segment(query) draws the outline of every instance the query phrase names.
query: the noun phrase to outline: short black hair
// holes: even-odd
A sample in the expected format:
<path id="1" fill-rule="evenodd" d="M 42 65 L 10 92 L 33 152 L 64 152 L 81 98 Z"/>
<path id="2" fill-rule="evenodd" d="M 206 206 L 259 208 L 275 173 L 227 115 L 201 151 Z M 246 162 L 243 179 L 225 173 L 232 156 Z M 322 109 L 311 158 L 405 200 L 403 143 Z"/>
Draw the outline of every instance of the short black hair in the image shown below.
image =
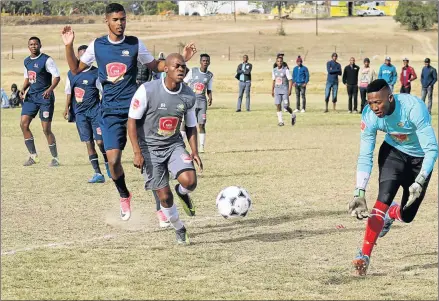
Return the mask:
<path id="1" fill-rule="evenodd" d="M 210 61 L 210 57 L 207 53 L 204 53 L 200 54 L 200 61 L 203 57 L 207 57 Z"/>
<path id="2" fill-rule="evenodd" d="M 78 52 L 82 50 L 85 50 L 89 47 L 86 45 L 83 45 L 79 46 L 77 50 Z"/>
<path id="3" fill-rule="evenodd" d="M 383 89 L 384 88 L 388 88 L 389 90 L 389 86 L 387 82 L 383 79 L 379 79 L 372 81 L 367 87 L 367 93 L 370 93 L 377 92 Z"/>
<path id="4" fill-rule="evenodd" d="M 122 12 L 126 12 L 125 11 L 124 7 L 121 4 L 117 3 L 111 3 L 106 6 L 105 11 L 106 15 L 108 15 L 112 13 Z"/>
<path id="5" fill-rule="evenodd" d="M 18 89 L 17 85 L 14 83 L 11 85 L 11 89 L 16 88 L 14 89 Z"/>
<path id="6" fill-rule="evenodd" d="M 34 36 L 30 37 L 28 41 L 34 40 L 38 41 L 38 42 L 41 46 L 41 41 L 38 37 Z"/>

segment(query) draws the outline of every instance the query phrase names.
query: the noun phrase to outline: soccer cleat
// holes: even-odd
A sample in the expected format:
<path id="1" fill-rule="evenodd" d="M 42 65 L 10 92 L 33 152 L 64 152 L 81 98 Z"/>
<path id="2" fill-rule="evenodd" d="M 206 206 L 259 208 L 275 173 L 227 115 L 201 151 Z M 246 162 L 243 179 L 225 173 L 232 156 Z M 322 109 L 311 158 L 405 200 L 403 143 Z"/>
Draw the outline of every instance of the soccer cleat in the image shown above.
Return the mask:
<path id="1" fill-rule="evenodd" d="M 390 205 L 389 210 L 387 210 L 384 220 L 384 224 L 382 229 L 379 235 L 380 238 L 385 236 L 389 231 L 394 221 L 394 219 L 390 218 L 389 213 L 389 211 L 392 206 L 396 206 L 400 204 L 396 203 L 397 202 L 392 202 L 391 207 Z"/>
<path id="2" fill-rule="evenodd" d="M 105 181 L 105 179 L 103 175 L 98 173 L 95 173 L 91 179 L 87 181 L 89 182 L 87 183 L 104 183 Z"/>
<path id="3" fill-rule="evenodd" d="M 327 109 L 325 109 L 324 113 L 328 113 L 330 111 Z"/>
<path id="4" fill-rule="evenodd" d="M 60 166 L 60 163 L 58 158 L 52 158 L 51 163 L 48 165 L 51 167 L 56 167 Z"/>
<path id="5" fill-rule="evenodd" d="M 159 221 L 159 227 L 162 228 L 167 228 L 171 226 L 170 222 L 169 221 L 163 213 L 162 210 L 158 210 L 157 212 L 156 210 L 156 214 Z"/>
<path id="6" fill-rule="evenodd" d="M 37 156 L 34 157 L 30 156 L 27 161 L 22 165 L 25 166 L 29 166 L 39 163 L 39 160 Z"/>
<path id="7" fill-rule="evenodd" d="M 200 145 L 199 149 L 199 153 L 204 153 L 205 152 L 204 149 L 204 145 Z"/>
<path id="8" fill-rule="evenodd" d="M 284 126 L 284 123 L 283 122 L 279 122 L 278 125 L 279 126 Z"/>
<path id="9" fill-rule="evenodd" d="M 195 216 L 195 207 L 189 195 L 190 194 L 183 195 L 179 192 L 178 187 L 181 184 L 177 184 L 175 187 L 176 194 L 177 194 L 180 200 L 182 205 L 185 212 L 188 216 Z"/>
<path id="10" fill-rule="evenodd" d="M 303 110 L 302 108 L 301 113 L 305 113 L 306 112 L 304 108 Z"/>
<path id="11" fill-rule="evenodd" d="M 103 163 L 105 164 L 105 167 L 107 172 L 107 176 L 111 179 L 111 177 L 112 179 L 111 174 L 108 162 Z"/>
<path id="12" fill-rule="evenodd" d="M 239 110 L 236 110 L 236 112 L 241 112 L 241 109 L 237 109 Z"/>
<path id="13" fill-rule="evenodd" d="M 128 198 L 120 198 L 120 216 L 122 220 L 126 221 L 130 219 L 131 213 L 130 203 L 132 196 L 131 192 Z"/>
<path id="14" fill-rule="evenodd" d="M 291 122 L 292 126 L 294 126 L 296 122 L 296 115 L 293 113 L 291 116 Z"/>
<path id="15" fill-rule="evenodd" d="M 299 109 L 296 109 L 292 112 L 295 113 L 296 113 L 300 111 Z"/>
<path id="16" fill-rule="evenodd" d="M 190 244 L 189 237 L 188 237 L 186 228 L 183 226 L 184 227 L 176 231 L 176 235 L 177 243 L 180 245 L 188 245 Z"/>
<path id="17" fill-rule="evenodd" d="M 366 275 L 370 260 L 369 256 L 363 254 L 361 250 L 359 250 L 356 257 L 353 261 L 353 264 L 355 268 L 357 277 L 358 276 L 364 276 Z"/>

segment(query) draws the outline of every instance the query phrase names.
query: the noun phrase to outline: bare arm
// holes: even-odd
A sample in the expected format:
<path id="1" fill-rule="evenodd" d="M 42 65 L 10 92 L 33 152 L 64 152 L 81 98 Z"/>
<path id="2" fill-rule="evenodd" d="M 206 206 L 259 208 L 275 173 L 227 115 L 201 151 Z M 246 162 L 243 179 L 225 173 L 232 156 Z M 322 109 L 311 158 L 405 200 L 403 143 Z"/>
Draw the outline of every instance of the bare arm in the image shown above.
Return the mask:
<path id="1" fill-rule="evenodd" d="M 68 115 L 71 104 L 71 94 L 67 94 L 66 100 L 66 104 L 65 109 L 63 115 L 63 116 L 66 120 L 68 119 Z"/>
<path id="2" fill-rule="evenodd" d="M 66 57 L 66 59 L 68 63 L 70 71 L 75 75 L 81 72 L 89 67 L 89 66 L 84 63 L 79 61 L 75 55 L 73 46 L 73 42 L 75 37 L 74 32 L 70 26 L 65 26 L 63 29 L 62 34 L 62 38 L 65 45 Z"/>
<path id="3" fill-rule="evenodd" d="M 29 88 L 30 84 L 29 79 L 27 78 L 25 78 L 22 89 L 21 89 L 19 94 L 21 99 L 23 99 L 27 89 Z"/>
<path id="4" fill-rule="evenodd" d="M 212 92 L 211 90 L 207 90 L 208 101 L 208 105 L 211 106 L 213 100 L 212 96 Z"/>
<path id="5" fill-rule="evenodd" d="M 137 129 L 136 122 L 137 120 L 132 118 L 128 118 L 127 126 L 127 130 L 133 150 L 134 154 L 134 158 L 133 163 L 135 167 L 141 169 L 142 174 L 143 172 L 144 160 L 138 141 Z"/>

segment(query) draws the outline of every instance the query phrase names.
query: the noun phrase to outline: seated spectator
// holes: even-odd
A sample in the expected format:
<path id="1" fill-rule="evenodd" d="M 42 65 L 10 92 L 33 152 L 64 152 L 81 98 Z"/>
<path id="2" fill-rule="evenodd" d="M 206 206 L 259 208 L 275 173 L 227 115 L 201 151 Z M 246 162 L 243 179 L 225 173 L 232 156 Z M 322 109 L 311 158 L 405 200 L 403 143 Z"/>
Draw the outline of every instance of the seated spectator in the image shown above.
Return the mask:
<path id="1" fill-rule="evenodd" d="M 19 95 L 19 92 L 16 84 L 14 82 L 11 87 L 11 95 L 9 99 L 9 104 L 12 108 L 19 107 L 21 104 L 22 106 L 22 101 Z"/>
<path id="2" fill-rule="evenodd" d="M 9 108 L 9 100 L 6 93 L 5 92 L 5 91 L 2 87 L 1 89 L 1 108 Z"/>

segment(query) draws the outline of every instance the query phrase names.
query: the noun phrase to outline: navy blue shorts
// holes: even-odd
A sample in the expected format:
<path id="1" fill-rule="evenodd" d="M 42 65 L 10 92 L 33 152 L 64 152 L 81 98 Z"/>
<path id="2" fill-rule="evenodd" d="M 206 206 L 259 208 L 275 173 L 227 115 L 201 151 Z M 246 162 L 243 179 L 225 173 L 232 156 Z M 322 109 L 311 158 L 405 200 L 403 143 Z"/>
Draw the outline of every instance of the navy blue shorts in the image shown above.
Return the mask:
<path id="1" fill-rule="evenodd" d="M 127 129 L 128 113 L 129 109 L 116 109 L 101 109 L 101 116 L 100 125 L 102 132 L 102 134 L 105 150 L 111 150 L 113 149 L 124 150 L 127 140 Z"/>
<path id="2" fill-rule="evenodd" d="M 87 142 L 95 140 L 102 140 L 102 132 L 100 126 L 100 122 L 101 116 L 100 109 L 97 105 L 96 107 L 86 111 L 75 114 L 77 128 L 81 142 Z"/>
<path id="3" fill-rule="evenodd" d="M 53 96 L 49 99 L 40 98 L 38 99 L 29 95 L 27 95 L 22 105 L 22 109 L 21 116 L 26 115 L 35 118 L 39 111 L 39 116 L 42 121 L 47 122 L 51 122 L 53 117 L 54 107 L 54 101 L 55 101 Z"/>

